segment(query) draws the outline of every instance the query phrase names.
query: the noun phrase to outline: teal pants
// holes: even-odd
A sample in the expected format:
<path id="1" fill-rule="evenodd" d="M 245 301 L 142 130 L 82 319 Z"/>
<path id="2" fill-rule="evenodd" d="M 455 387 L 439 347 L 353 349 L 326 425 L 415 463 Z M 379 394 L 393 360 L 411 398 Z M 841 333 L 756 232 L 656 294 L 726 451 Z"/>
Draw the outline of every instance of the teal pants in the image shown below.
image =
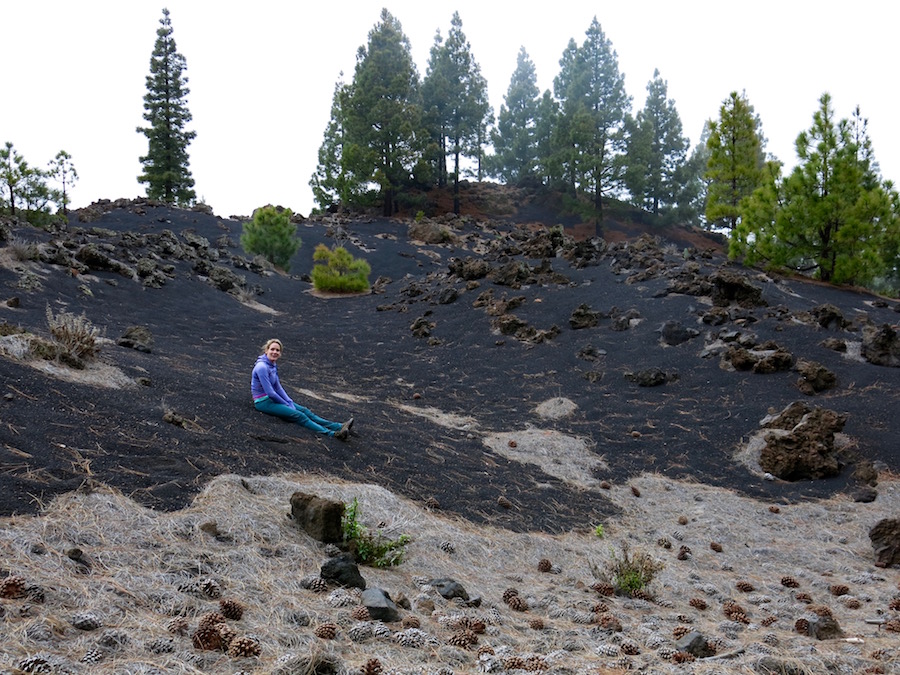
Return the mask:
<path id="1" fill-rule="evenodd" d="M 254 402 L 254 406 L 258 411 L 281 418 L 325 435 L 333 436 L 334 432 L 341 429 L 341 423 L 329 421 L 316 415 L 306 408 L 295 403 L 293 408 L 276 402 L 267 397 Z"/>

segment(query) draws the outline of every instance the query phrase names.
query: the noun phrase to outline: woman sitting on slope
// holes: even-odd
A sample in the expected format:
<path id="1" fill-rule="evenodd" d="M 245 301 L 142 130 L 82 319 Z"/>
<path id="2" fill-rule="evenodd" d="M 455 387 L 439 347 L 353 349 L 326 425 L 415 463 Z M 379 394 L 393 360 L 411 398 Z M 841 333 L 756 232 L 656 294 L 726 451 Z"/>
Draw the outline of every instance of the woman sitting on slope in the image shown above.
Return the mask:
<path id="1" fill-rule="evenodd" d="M 314 414 L 308 409 L 293 402 L 281 385 L 277 372 L 276 362 L 282 354 L 283 347 L 280 339 L 270 339 L 265 343 L 264 352 L 257 359 L 251 376 L 251 391 L 255 407 L 258 411 L 290 421 L 322 434 L 342 440 L 347 440 L 353 422 L 352 418 L 343 424 L 326 420 Z"/>

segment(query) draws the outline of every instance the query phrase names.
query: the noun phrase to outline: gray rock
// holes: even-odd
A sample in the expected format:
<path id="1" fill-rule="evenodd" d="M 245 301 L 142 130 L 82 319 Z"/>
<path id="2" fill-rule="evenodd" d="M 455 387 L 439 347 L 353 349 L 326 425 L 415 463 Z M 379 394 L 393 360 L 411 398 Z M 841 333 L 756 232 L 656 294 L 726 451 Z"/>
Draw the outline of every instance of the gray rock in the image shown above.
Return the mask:
<path id="1" fill-rule="evenodd" d="M 711 647 L 703 634 L 698 631 L 691 631 L 679 639 L 676 643 L 676 648 L 680 651 L 687 652 L 698 658 L 705 658 L 713 655 L 717 652 Z"/>
<path id="2" fill-rule="evenodd" d="M 320 573 L 321 578 L 327 581 L 335 583 L 345 587 L 353 587 L 362 589 L 366 589 L 366 581 L 361 575 L 352 555 L 348 553 L 345 553 L 329 559 L 322 565 Z"/>
<path id="3" fill-rule="evenodd" d="M 367 609 L 372 619 L 379 620 L 386 622 L 395 622 L 401 619 L 398 607 L 392 600 L 387 591 L 379 588 L 371 588 L 363 591 L 361 598 L 361 602 Z"/>

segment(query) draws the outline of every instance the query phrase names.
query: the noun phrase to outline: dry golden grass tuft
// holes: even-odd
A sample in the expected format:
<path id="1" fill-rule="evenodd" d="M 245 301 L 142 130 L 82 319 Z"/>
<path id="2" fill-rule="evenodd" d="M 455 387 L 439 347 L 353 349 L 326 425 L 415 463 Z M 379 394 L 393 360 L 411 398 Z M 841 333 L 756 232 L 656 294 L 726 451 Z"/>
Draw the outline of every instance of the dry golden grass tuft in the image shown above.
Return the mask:
<path id="1" fill-rule="evenodd" d="M 864 505 L 841 499 L 785 506 L 775 515 L 755 501 L 715 488 L 648 475 L 639 479 L 643 499 L 635 500 L 629 486 L 611 487 L 608 494 L 623 510 L 602 540 L 593 534 L 594 523 L 564 535 L 522 534 L 469 523 L 397 497 L 379 487 L 295 474 L 275 477 L 222 476 L 211 482 L 188 509 L 173 513 L 153 512 L 106 488 L 67 494 L 46 505 L 40 516 L 5 518 L 0 529 L 0 554 L 10 596 L 2 599 L 4 638 L 0 643 L 0 665 L 76 672 L 97 673 L 269 673 L 273 675 L 320 672 L 370 673 L 493 672 L 505 667 L 580 674 L 634 670 L 659 673 L 732 674 L 752 672 L 762 657 L 798 672 L 861 672 L 877 666 L 890 673 L 900 667 L 896 633 L 866 621 L 882 611 L 894 620 L 895 576 L 874 567 L 867 532 L 872 523 L 899 511 L 900 484 L 881 482 L 877 501 Z M 361 568 L 368 584 L 410 601 L 396 625 L 363 619 L 357 596 L 330 588 L 318 594 L 309 583 L 327 557 L 324 546 L 302 533 L 286 515 L 291 494 L 297 489 L 348 502 L 358 498 L 366 525 L 384 522 L 387 536 L 411 535 L 405 562 L 395 568 Z M 820 601 L 832 597 L 828 587 L 838 578 L 866 601 L 855 611 L 839 600 L 827 608 L 855 644 L 837 640 L 817 642 L 793 628 L 810 611 L 782 581 L 788 574 Z M 636 552 L 649 552 L 664 563 L 642 598 L 599 594 L 605 586 L 594 574 L 612 560 L 624 541 Z M 676 648 L 674 635 L 690 628 L 713 642 L 717 655 L 692 661 Z M 438 578 L 454 578 L 482 603 L 471 608 L 442 598 L 427 581 Z M 697 551 L 685 561 L 655 543 L 666 537 Z M 68 552 L 77 547 L 92 564 L 86 575 Z M 681 533 L 673 528 L 672 514 L 684 512 L 692 526 Z M 737 605 L 733 598 L 739 580 L 752 586 Z M 561 572 L 547 575 L 534 562 L 547 560 Z M 31 601 L 26 588 L 42 588 L 44 603 Z M 505 603 L 506 592 L 522 602 L 523 612 Z M 81 625 L 100 625 L 90 632 L 73 628 L 76 616 Z M 440 549 L 449 540 L 457 547 L 452 556 Z M 709 549 L 710 540 L 722 543 L 722 553 Z M 730 614 L 702 609 L 728 606 Z"/>

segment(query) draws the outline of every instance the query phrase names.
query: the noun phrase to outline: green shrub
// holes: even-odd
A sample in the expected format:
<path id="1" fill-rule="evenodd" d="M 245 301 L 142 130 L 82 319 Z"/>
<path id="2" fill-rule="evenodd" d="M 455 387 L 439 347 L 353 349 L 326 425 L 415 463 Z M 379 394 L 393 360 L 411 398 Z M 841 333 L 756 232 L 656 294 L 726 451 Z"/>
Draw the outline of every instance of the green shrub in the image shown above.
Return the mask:
<path id="1" fill-rule="evenodd" d="M 663 568 L 663 563 L 656 560 L 646 553 L 631 553 L 627 543 L 623 542 L 620 546 L 621 550 L 621 558 L 612 551 L 611 558 L 606 564 L 607 576 L 618 594 L 630 596 L 636 591 L 643 591 Z"/>
<path id="2" fill-rule="evenodd" d="M 355 558 L 358 562 L 376 567 L 386 567 L 399 565 L 403 559 L 405 545 L 410 542 L 410 536 L 403 534 L 396 539 L 387 538 L 379 529 L 373 534 L 359 522 L 359 506 L 358 499 L 354 498 L 352 502 L 346 505 L 342 520 L 344 542 L 353 553 Z"/>
<path id="3" fill-rule="evenodd" d="M 241 246 L 248 253 L 261 255 L 274 265 L 288 272 L 290 260 L 301 246 L 301 240 L 296 234 L 296 227 L 291 221 L 292 211 L 288 209 L 279 211 L 276 207 L 266 206 L 256 210 L 253 215 L 253 220 L 243 224 L 243 230 L 240 239 Z"/>
<path id="4" fill-rule="evenodd" d="M 332 250 L 323 244 L 319 244 L 315 250 L 313 258 L 315 262 L 311 275 L 314 286 L 316 290 L 341 293 L 355 293 L 367 291 L 370 287 L 368 277 L 371 271 L 370 265 L 363 259 L 354 259 L 344 247 L 340 246 Z"/>

